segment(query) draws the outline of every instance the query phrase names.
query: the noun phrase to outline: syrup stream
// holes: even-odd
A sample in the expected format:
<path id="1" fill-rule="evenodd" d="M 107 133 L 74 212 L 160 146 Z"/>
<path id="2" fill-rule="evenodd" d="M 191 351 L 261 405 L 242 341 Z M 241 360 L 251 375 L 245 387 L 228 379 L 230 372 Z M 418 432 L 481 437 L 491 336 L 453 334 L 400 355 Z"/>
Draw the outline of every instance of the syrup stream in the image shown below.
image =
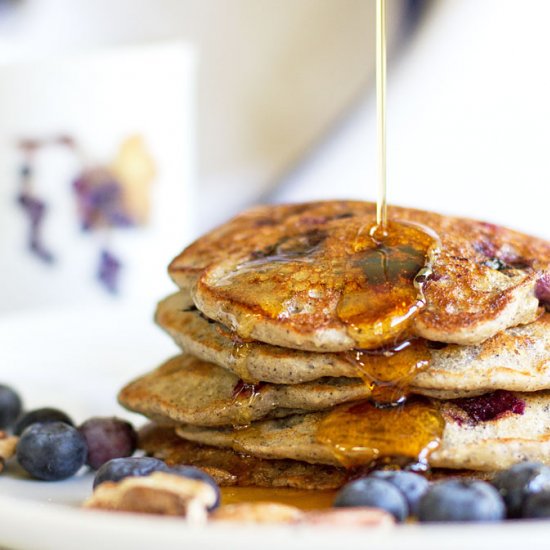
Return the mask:
<path id="1" fill-rule="evenodd" d="M 386 9 L 385 0 L 377 0 L 376 7 L 376 88 L 377 110 L 377 133 L 378 155 L 378 192 L 376 216 L 376 224 L 384 229 L 387 223 L 386 173 Z"/>

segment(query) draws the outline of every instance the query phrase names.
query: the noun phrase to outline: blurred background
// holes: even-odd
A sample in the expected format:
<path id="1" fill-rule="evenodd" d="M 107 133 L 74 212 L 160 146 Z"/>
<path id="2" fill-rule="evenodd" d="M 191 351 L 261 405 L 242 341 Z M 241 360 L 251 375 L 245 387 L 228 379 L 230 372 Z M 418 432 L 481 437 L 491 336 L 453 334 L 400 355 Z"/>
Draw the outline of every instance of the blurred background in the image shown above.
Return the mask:
<path id="1" fill-rule="evenodd" d="M 143 300 L 150 304 L 172 287 L 164 271 L 169 260 L 193 238 L 250 204 L 338 197 L 374 200 L 376 192 L 374 73 L 374 0 L 1 0 L 0 9 L 0 148 L 0 287 L 0 311 L 84 301 Z M 549 153 L 550 79 L 548 67 L 550 3 L 543 0 L 388 0 L 389 65 L 388 70 L 388 199 L 393 203 L 490 220 L 550 238 L 548 216 L 550 169 Z"/>

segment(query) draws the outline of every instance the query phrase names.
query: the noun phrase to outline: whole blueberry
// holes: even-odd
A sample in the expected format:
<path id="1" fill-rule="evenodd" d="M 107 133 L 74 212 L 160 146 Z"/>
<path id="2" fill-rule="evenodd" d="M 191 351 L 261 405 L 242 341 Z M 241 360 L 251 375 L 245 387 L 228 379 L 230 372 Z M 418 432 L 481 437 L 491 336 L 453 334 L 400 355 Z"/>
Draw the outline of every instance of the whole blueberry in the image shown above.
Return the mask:
<path id="1" fill-rule="evenodd" d="M 179 466 L 173 466 L 169 468 L 168 472 L 177 474 L 187 478 L 203 481 L 210 485 L 215 490 L 217 497 L 215 503 L 208 510 L 213 510 L 218 507 L 220 503 L 221 495 L 219 487 L 214 479 L 201 469 L 191 466 Z"/>
<path id="2" fill-rule="evenodd" d="M 540 492 L 530 494 L 525 499 L 523 504 L 522 515 L 523 518 L 550 518 L 550 490 L 545 490 Z"/>
<path id="3" fill-rule="evenodd" d="M 363 506 L 380 508 L 387 511 L 393 515 L 397 521 L 402 521 L 408 516 L 408 506 L 406 498 L 403 494 L 396 486 L 385 480 L 372 477 L 366 477 L 351 482 L 345 485 L 337 494 L 333 506 L 336 507 L 359 507 Z"/>
<path id="4" fill-rule="evenodd" d="M 499 521 L 505 517 L 505 505 L 497 490 L 486 482 L 474 480 L 450 480 L 433 484 L 420 500 L 418 518 L 422 522 L 480 522 Z"/>
<path id="5" fill-rule="evenodd" d="M 137 441 L 137 435 L 133 427 L 129 422 L 113 417 L 94 417 L 83 423 L 79 428 L 79 430 L 85 438 L 88 446 L 88 453 L 87 464 L 94 469 L 97 469 L 110 460 L 116 458 L 130 457 L 136 449 Z"/>
<path id="6" fill-rule="evenodd" d="M 168 472 L 169 468 L 164 462 L 158 459 L 150 457 L 129 457 L 127 458 L 116 458 L 109 461 L 99 468 L 96 474 L 93 484 L 94 488 L 106 481 L 112 481 L 116 482 L 127 477 L 136 476 L 143 477 L 157 471 Z"/>
<path id="7" fill-rule="evenodd" d="M 35 423 L 25 429 L 17 445 L 16 454 L 20 465 L 32 476 L 38 479 L 49 481 L 54 481 L 67 478 L 75 474 L 86 462 L 87 448 L 85 440 L 78 430 L 62 422 L 50 422 L 48 423 Z"/>
<path id="8" fill-rule="evenodd" d="M 530 495 L 550 488 L 550 468 L 539 463 L 527 462 L 523 462 L 515 465 L 508 469 L 497 474 L 493 480 L 492 483 L 500 493 L 506 505 L 508 518 L 519 518 L 522 514 L 523 504 L 526 498 Z"/>
<path id="9" fill-rule="evenodd" d="M 22 407 L 22 402 L 18 394 L 10 387 L 0 384 L 0 431 L 11 427 L 21 413 Z"/>
<path id="10" fill-rule="evenodd" d="M 373 477 L 387 481 L 399 489 L 404 495 L 407 501 L 409 508 L 409 515 L 418 516 L 418 507 L 420 499 L 425 493 L 429 486 L 428 480 L 422 476 L 413 472 L 396 470 L 395 471 L 387 470 L 379 470 L 371 473 L 369 477 Z"/>
<path id="11" fill-rule="evenodd" d="M 47 407 L 41 408 L 30 411 L 22 415 L 17 421 L 14 427 L 14 433 L 20 436 L 27 427 L 35 423 L 61 422 L 74 427 L 74 423 L 71 418 L 62 411 L 58 409 Z"/>

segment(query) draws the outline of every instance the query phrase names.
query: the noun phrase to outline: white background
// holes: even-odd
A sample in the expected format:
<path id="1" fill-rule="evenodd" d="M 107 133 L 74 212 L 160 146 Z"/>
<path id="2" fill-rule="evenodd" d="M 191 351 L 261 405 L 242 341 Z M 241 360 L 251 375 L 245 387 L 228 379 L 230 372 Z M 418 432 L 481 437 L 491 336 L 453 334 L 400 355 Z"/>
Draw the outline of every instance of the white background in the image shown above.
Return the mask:
<path id="1" fill-rule="evenodd" d="M 548 57 L 550 50 L 550 2 L 543 0 L 438 0 L 402 58 L 389 68 L 388 127 L 388 179 L 389 202 L 494 221 L 550 239 L 550 67 Z M 282 191 L 276 195 L 276 200 L 299 200 L 340 196 L 376 199 L 375 121 L 374 98 L 370 98 L 295 175 L 290 177 Z"/>
<path id="2" fill-rule="evenodd" d="M 140 134 L 155 164 L 156 174 L 151 185 L 151 216 L 147 227 L 116 229 L 109 233 L 109 248 L 122 263 L 120 299 L 153 302 L 173 288 L 166 273 L 167 261 L 192 238 L 195 225 L 195 153 L 194 149 L 195 61 L 192 50 L 182 42 L 149 46 L 109 49 L 91 54 L 66 55 L 39 62 L 16 63 L 0 69 L 0 310 L 43 307 L 113 300 L 96 280 L 99 253 L 105 241 L 93 232 L 82 233 L 76 213 L 72 179 L 82 169 L 66 149 L 52 147 L 38 152 L 33 183 L 36 195 L 46 201 L 48 209 L 44 220 L 43 239 L 57 258 L 53 265 L 44 264 L 27 251 L 28 219 L 15 202 L 19 187 L 19 170 L 22 160 L 16 145 L 19 138 L 47 138 L 60 133 L 73 135 L 93 164 L 111 164 L 122 141 L 133 134 Z"/>

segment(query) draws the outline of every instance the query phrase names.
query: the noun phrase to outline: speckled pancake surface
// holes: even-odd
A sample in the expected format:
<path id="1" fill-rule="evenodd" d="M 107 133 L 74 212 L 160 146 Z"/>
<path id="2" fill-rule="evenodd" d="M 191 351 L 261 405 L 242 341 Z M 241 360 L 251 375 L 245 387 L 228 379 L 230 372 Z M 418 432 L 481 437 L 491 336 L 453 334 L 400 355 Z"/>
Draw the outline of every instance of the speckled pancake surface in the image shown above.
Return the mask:
<path id="1" fill-rule="evenodd" d="M 530 324 L 508 329 L 478 345 L 463 346 L 448 345 L 441 349 L 430 349 L 431 365 L 427 371 L 417 374 L 412 383 L 413 391 L 444 398 L 503 389 L 515 391 L 536 391 L 550 388 L 550 313 L 546 313 Z M 321 353 L 292 350 L 255 341 L 244 344 L 235 339 L 235 335 L 218 323 L 207 319 L 197 310 L 191 307 L 192 303 L 183 291 L 167 298 L 160 303 L 157 309 L 156 319 L 160 326 L 168 332 L 181 347 L 194 355 L 228 369 L 244 380 L 254 382 L 259 380 L 277 384 L 292 384 L 308 382 L 323 377 L 357 377 L 357 368 L 342 355 L 335 353 Z"/>
<path id="2" fill-rule="evenodd" d="M 182 288 L 189 289 L 198 308 L 208 316 L 237 331 L 240 335 L 276 345 L 314 351 L 339 351 L 353 349 L 358 344 L 352 333 L 336 314 L 341 296 L 336 270 L 330 268 L 335 258 L 343 258 L 349 244 L 374 218 L 374 204 L 360 202 L 331 201 L 326 202 L 260 207 L 246 212 L 195 242 L 173 261 L 168 271 Z M 433 229 L 441 238 L 441 250 L 433 264 L 433 275 L 424 286 L 426 305 L 414 320 L 413 333 L 430 340 L 462 344 L 479 343 L 506 328 L 534 321 L 540 303 L 536 293 L 537 285 L 550 268 L 550 243 L 487 223 L 443 216 L 418 210 L 393 207 L 389 211 L 390 219 L 421 224 Z M 240 288 L 237 294 L 228 291 L 228 280 L 236 280 L 245 265 L 247 270 L 263 271 L 255 284 Z M 280 259 L 281 251 L 292 258 L 291 264 Z"/>
<path id="3" fill-rule="evenodd" d="M 502 470 L 520 461 L 529 460 L 550 464 L 550 392 L 538 392 L 513 395 L 522 405 L 520 414 L 511 410 L 503 413 L 490 420 L 472 420 L 454 401 L 434 401 L 446 421 L 441 444 L 429 457 L 429 464 L 433 467 L 487 471 Z M 190 441 L 225 448 L 267 459 L 291 459 L 320 464 L 339 465 L 338 460 L 328 447 L 318 442 L 317 437 L 319 426 L 329 413 L 325 411 L 254 423 L 249 428 L 236 431 L 229 429 L 209 429 L 183 425 L 177 429 L 178 435 Z"/>
<path id="4" fill-rule="evenodd" d="M 215 365 L 198 359 L 190 355 L 180 355 L 171 359 L 155 370 L 130 383 L 120 391 L 118 398 L 124 407 L 158 421 L 178 423 L 188 423 L 205 426 L 244 425 L 261 418 L 287 416 L 294 413 L 327 409 L 336 404 L 362 399 L 370 395 L 369 389 L 360 379 L 340 378 L 324 378 L 304 384 L 286 385 L 260 384 L 256 386 L 246 386 L 232 373 Z"/>

